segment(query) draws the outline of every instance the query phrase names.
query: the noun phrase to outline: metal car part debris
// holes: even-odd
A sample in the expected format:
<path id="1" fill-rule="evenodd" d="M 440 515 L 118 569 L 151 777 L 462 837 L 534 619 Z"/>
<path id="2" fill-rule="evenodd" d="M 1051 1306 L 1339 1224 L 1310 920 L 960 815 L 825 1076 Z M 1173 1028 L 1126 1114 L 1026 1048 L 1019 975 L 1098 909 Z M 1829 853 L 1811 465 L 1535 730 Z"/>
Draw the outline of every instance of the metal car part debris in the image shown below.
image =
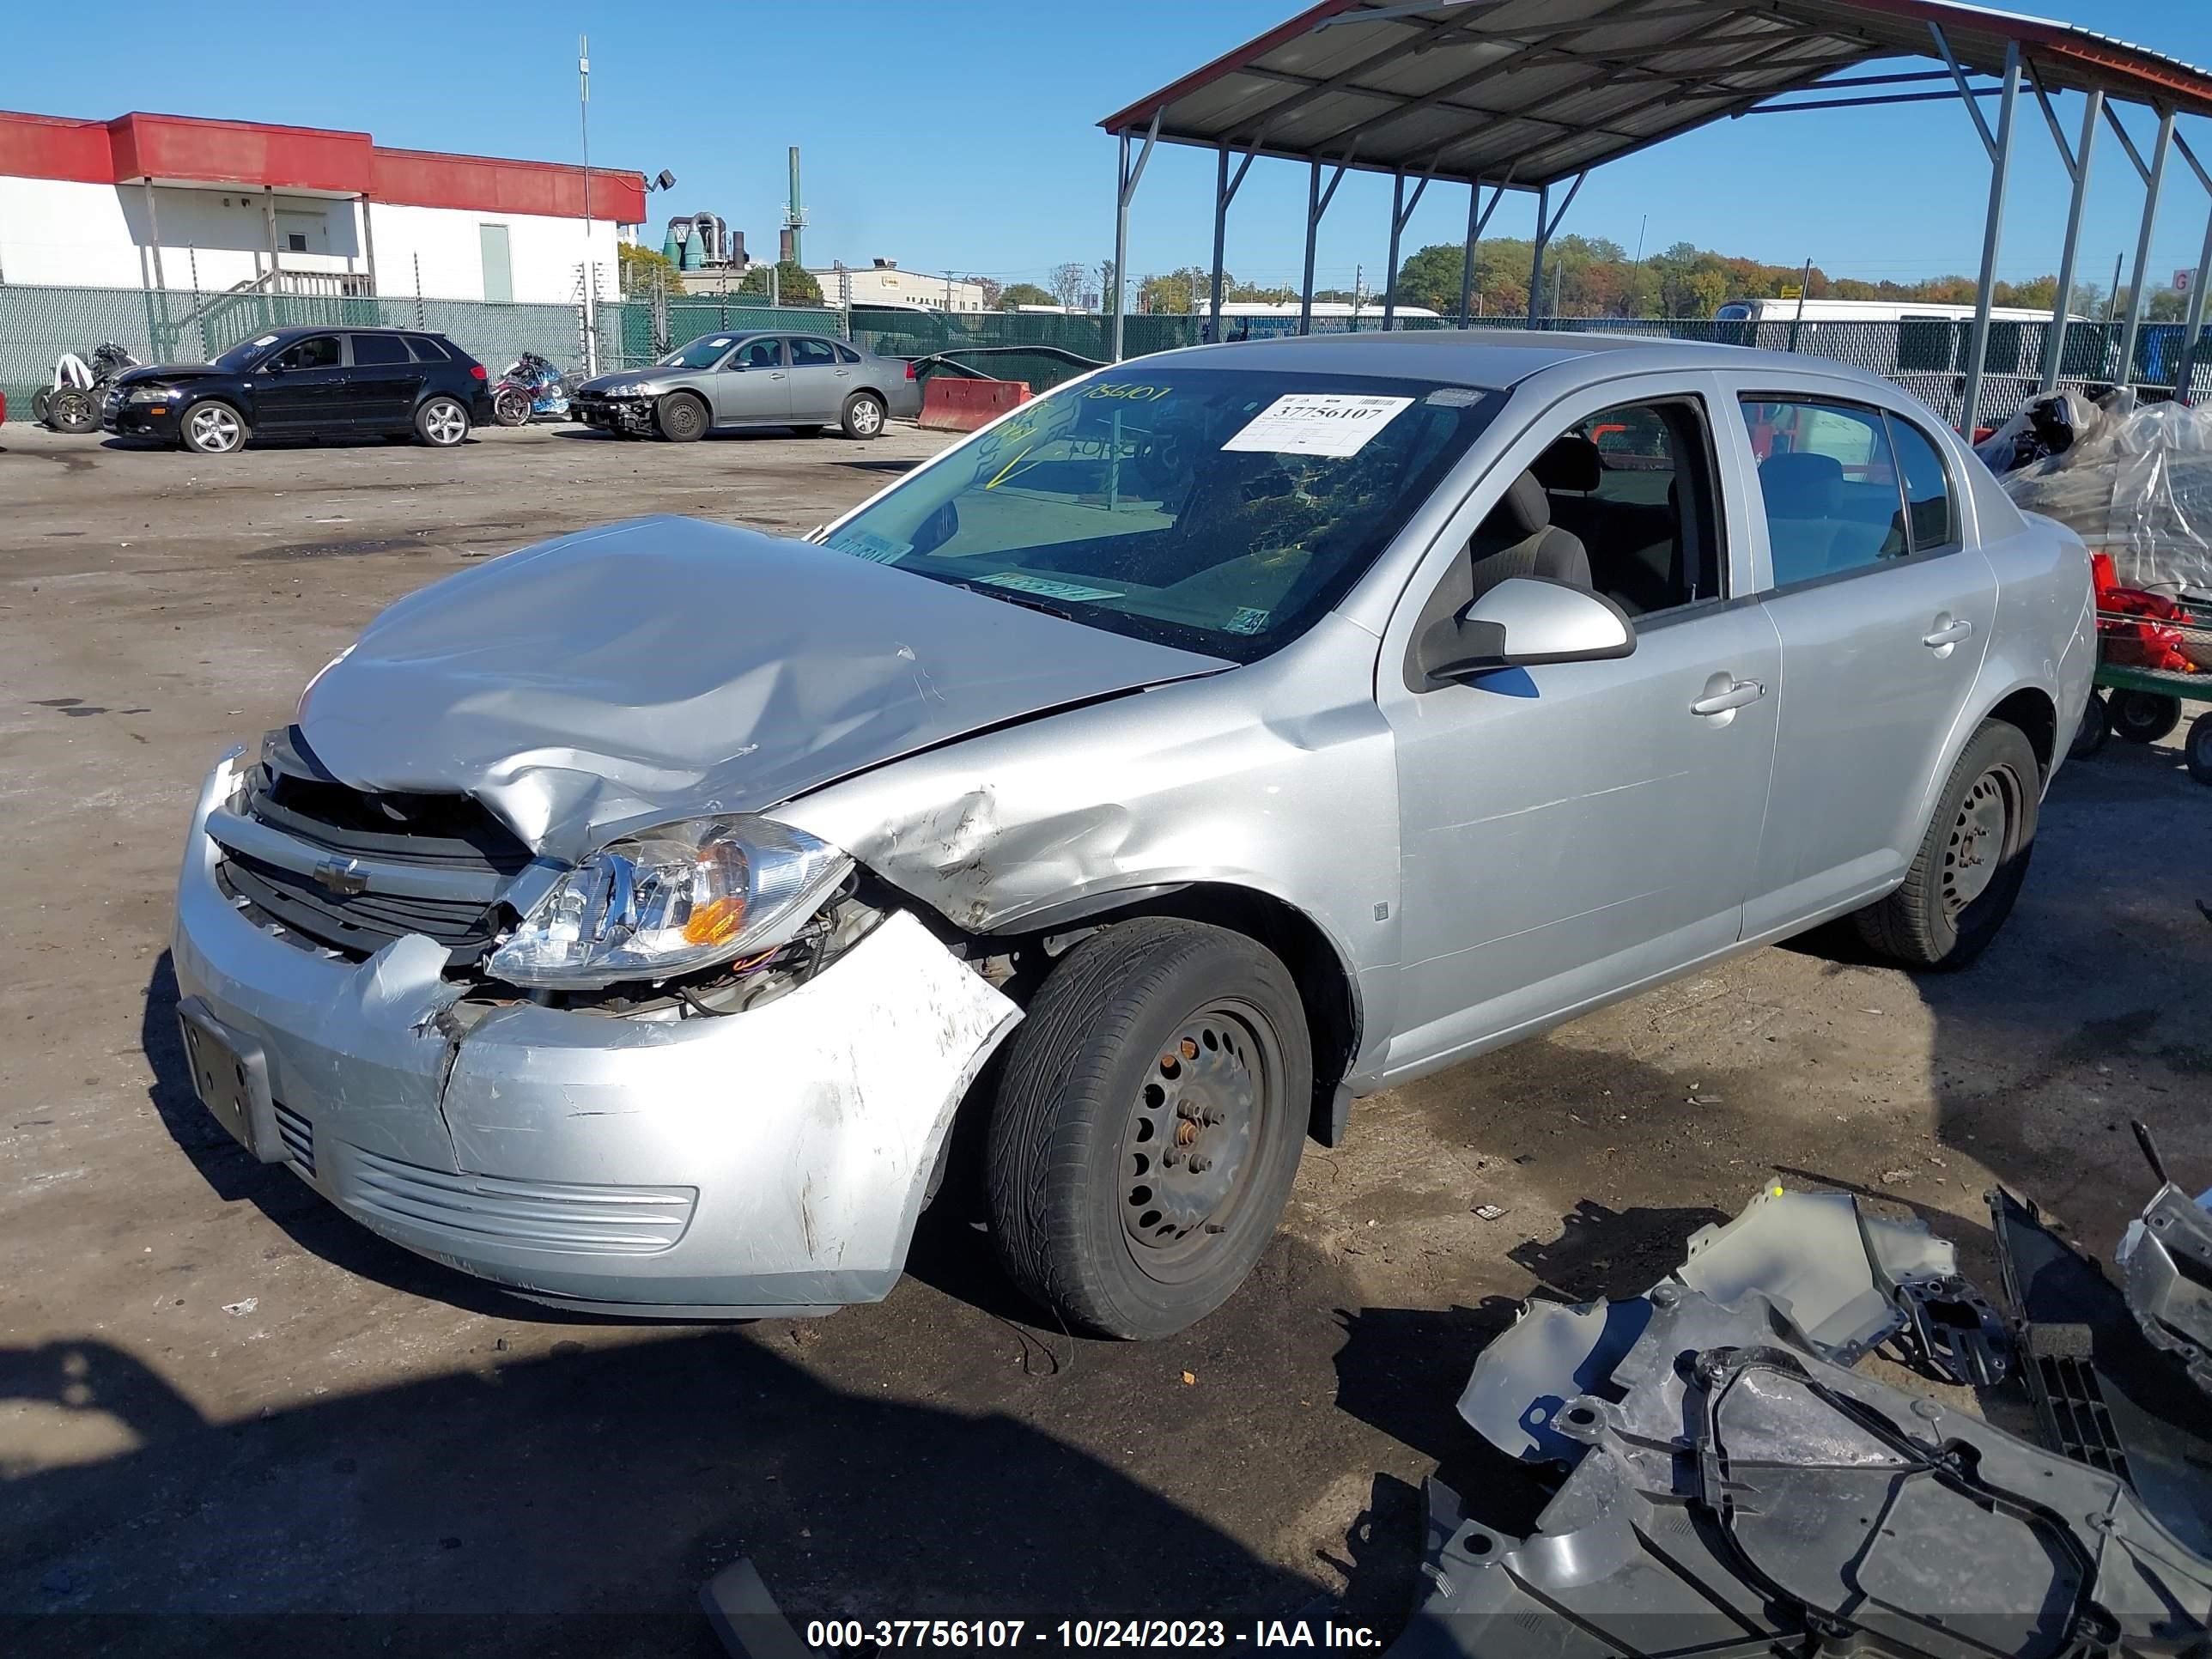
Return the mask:
<path id="1" fill-rule="evenodd" d="M 2137 1121 L 2130 1125 L 2160 1186 L 2123 1238 L 2115 1255 L 2126 1303 L 2149 1342 L 2179 1359 L 2191 1380 L 2200 1389 L 2212 1394 L 2212 1189 L 2191 1200 L 2170 1177 L 2147 1126 Z"/>
<path id="2" fill-rule="evenodd" d="M 1584 1454 L 1527 1538 L 1508 1536 L 1471 1518 L 1450 1489 L 1431 1482 L 1425 1595 L 1395 1650 L 1407 1655 L 1565 1656 L 1770 1651 L 1773 1645 L 1931 1656 L 2102 1653 L 2120 1644 L 2185 1652 L 2212 1637 L 2212 1564 L 2189 1553 L 2115 1476 L 2069 1462 L 1933 1401 L 1918 1400 L 1808 1352 L 1788 1312 L 1756 1289 L 1730 1309 L 1697 1291 L 1662 1285 L 1650 1299 L 1650 1323 L 1612 1374 L 1607 1394 L 1569 1396 L 1557 1414 L 1558 1432 L 1583 1444 Z"/>
<path id="3" fill-rule="evenodd" d="M 699 1599 L 712 1630 L 732 1659 L 800 1659 L 811 1651 L 776 1603 L 750 1559 L 738 1558 L 701 1587 Z"/>
<path id="4" fill-rule="evenodd" d="M 1735 1218 L 1692 1235 L 1686 1260 L 1644 1297 L 1567 1307 L 1543 1303 L 1527 1304 L 1518 1324 L 1483 1350 L 1459 1403 L 1460 1415 L 1500 1449 L 1522 1461 L 1571 1462 L 1578 1448 L 1560 1439 L 1555 1421 L 1564 1378 L 1584 1393 L 1600 1385 L 1644 1331 L 1661 1292 L 1694 1292 L 1727 1309 L 1757 1293 L 1778 1311 L 1802 1346 L 1845 1365 L 1893 1339 L 1909 1339 L 1908 1352 L 1936 1375 L 1960 1382 L 2000 1378 L 2008 1364 L 2009 1336 L 1993 1309 L 1957 1274 L 1955 1249 L 1918 1221 L 1898 1221 L 1866 1214 L 1851 1194 L 1790 1192 L 1778 1187 L 1762 1190 Z"/>

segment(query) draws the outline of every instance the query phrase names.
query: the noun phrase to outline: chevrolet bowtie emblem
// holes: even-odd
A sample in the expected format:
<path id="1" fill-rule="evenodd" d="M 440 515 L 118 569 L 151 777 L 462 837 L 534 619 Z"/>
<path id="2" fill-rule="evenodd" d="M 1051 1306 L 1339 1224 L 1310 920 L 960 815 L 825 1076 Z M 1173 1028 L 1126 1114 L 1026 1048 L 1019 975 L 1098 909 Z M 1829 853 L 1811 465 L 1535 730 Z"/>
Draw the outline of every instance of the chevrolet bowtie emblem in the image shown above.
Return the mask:
<path id="1" fill-rule="evenodd" d="M 360 894 L 366 890 L 367 878 L 357 861 L 351 859 L 330 859 L 319 863 L 313 872 L 314 880 L 322 887 L 334 895 L 349 896 Z"/>

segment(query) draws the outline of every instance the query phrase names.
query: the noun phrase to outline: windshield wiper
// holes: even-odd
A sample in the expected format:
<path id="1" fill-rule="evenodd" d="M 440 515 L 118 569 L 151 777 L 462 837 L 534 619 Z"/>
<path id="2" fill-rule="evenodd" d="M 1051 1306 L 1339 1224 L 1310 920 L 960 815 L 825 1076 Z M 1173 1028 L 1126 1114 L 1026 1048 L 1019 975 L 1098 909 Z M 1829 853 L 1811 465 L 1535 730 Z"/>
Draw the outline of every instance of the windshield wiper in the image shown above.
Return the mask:
<path id="1" fill-rule="evenodd" d="M 1072 612 L 1018 592 L 970 580 L 954 580 L 952 585 L 991 599 L 1026 608 L 1063 620 L 1073 622 L 1076 619 Z"/>

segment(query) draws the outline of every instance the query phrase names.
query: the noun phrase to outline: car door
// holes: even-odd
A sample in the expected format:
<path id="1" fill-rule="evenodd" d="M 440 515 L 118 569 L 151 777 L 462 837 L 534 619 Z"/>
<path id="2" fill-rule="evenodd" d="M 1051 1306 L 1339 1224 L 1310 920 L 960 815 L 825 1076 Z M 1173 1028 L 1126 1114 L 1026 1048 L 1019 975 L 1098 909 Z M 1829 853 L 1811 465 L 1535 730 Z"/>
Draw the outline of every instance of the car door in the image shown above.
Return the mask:
<path id="1" fill-rule="evenodd" d="M 1497 1042 L 1734 946 L 1759 838 L 1777 731 L 1778 641 L 1755 597 L 1744 597 L 1742 484 L 1724 490 L 1712 430 L 1718 386 L 1702 375 L 1635 377 L 1574 394 L 1540 411 L 1451 521 L 1386 630 L 1377 701 L 1395 734 L 1402 845 L 1398 1032 L 1386 1068 L 1401 1075 Z M 1626 658 L 1505 670 L 1465 684 L 1426 683 L 1412 664 L 1418 637 L 1439 617 L 1455 614 L 1479 580 L 1468 554 L 1487 544 L 1489 514 L 1526 468 L 1536 472 L 1553 521 L 1585 540 L 1592 585 L 1630 613 L 1636 647 Z M 1663 587 L 1633 580 L 1629 568 L 1659 570 Z M 1654 525 L 1672 526 L 1656 555 Z"/>
<path id="2" fill-rule="evenodd" d="M 739 342 L 723 359 L 712 375 L 714 417 L 717 425 L 782 424 L 791 420 L 789 379 L 782 342 L 775 337 L 759 336 Z"/>
<path id="3" fill-rule="evenodd" d="M 342 337 L 334 332 L 301 338 L 271 356 L 262 367 L 256 379 L 253 422 L 260 433 L 300 434 L 346 430 L 348 424 L 347 398 L 350 372 L 346 366 Z"/>
<path id="4" fill-rule="evenodd" d="M 373 429 L 394 430 L 409 426 L 428 370 L 413 357 L 401 337 L 392 334 L 356 332 L 349 336 L 351 374 L 348 399 L 349 417 L 358 425 Z"/>
<path id="5" fill-rule="evenodd" d="M 841 419 L 844 398 L 853 386 L 853 368 L 841 360 L 834 345 L 829 340 L 799 335 L 788 338 L 792 418 L 800 423 L 827 423 Z"/>
<path id="6" fill-rule="evenodd" d="M 1739 380 L 1727 429 L 1756 479 L 1753 547 L 1763 605 L 1781 643 L 1780 724 L 1773 786 L 1745 922 L 1750 936 L 1783 931 L 1871 898 L 1902 875 L 1924 833 L 1926 805 L 1951 734 L 1965 719 L 1997 609 L 1995 572 L 1981 551 L 1966 541 L 1956 489 L 1941 445 L 1901 410 L 1841 396 L 1785 392 Z"/>

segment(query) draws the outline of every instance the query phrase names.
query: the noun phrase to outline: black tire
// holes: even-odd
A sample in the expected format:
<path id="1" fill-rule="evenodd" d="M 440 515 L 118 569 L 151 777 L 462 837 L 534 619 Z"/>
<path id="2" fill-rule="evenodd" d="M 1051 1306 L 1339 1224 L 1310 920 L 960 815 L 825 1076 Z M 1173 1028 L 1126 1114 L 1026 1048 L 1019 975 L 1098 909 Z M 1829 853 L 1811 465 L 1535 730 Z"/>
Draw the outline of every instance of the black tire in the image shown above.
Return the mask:
<path id="1" fill-rule="evenodd" d="M 1874 950 L 1908 967 L 1949 970 L 1968 966 L 1993 939 L 2013 908 L 2032 859 L 2041 783 L 2040 769 L 2028 739 L 2016 726 L 1987 720 L 1973 735 L 1948 777 L 1924 837 L 1900 887 L 1853 915 L 1863 939 Z"/>
<path id="2" fill-rule="evenodd" d="M 803 438 L 813 438 L 820 436 L 824 428 L 822 425 L 811 423 L 793 426 L 790 429 L 794 435 Z"/>
<path id="3" fill-rule="evenodd" d="M 52 392 L 48 409 L 48 423 L 56 431 L 74 435 L 81 435 L 98 429 L 100 423 L 99 407 L 92 393 L 75 387 L 66 387 Z"/>
<path id="4" fill-rule="evenodd" d="M 53 393 L 52 386 L 34 388 L 31 402 L 32 419 L 35 423 L 46 424 Z"/>
<path id="5" fill-rule="evenodd" d="M 871 441 L 882 434 L 887 417 L 887 410 L 882 400 L 872 392 L 859 392 L 850 396 L 844 404 L 840 422 L 842 429 L 848 438 L 858 441 Z"/>
<path id="6" fill-rule="evenodd" d="M 986 1167 L 993 1230 L 1001 1262 L 1017 1286 L 1073 1328 L 1127 1340 L 1164 1337 L 1188 1328 L 1225 1301 L 1248 1275 L 1273 1235 L 1295 1176 L 1312 1105 L 1311 1050 L 1304 1011 L 1290 973 L 1274 956 L 1245 936 L 1183 919 L 1146 918 L 1108 927 L 1072 948 L 1043 981 L 1009 1044 L 988 1128 Z"/>
<path id="7" fill-rule="evenodd" d="M 2096 754 L 2105 746 L 2111 735 L 2112 728 L 2110 714 L 2104 694 L 2093 690 L 2086 702 L 2081 718 L 2069 746 L 2069 757 L 2074 759 L 2085 759 Z"/>
<path id="8" fill-rule="evenodd" d="M 528 395 L 514 388 L 505 388 L 495 393 L 493 403 L 494 420 L 499 426 L 508 428 L 517 428 L 528 424 L 532 412 L 532 401 Z"/>
<path id="9" fill-rule="evenodd" d="M 416 410 L 411 427 L 417 441 L 432 447 L 455 448 L 467 441 L 471 425 L 469 411 L 457 398 L 441 394 L 427 398 Z"/>
<path id="10" fill-rule="evenodd" d="M 250 435 L 250 428 L 237 407 L 220 399 L 203 399 L 185 408 L 179 419 L 179 440 L 185 449 L 209 455 L 234 453 L 242 448 Z"/>
<path id="11" fill-rule="evenodd" d="M 2157 742 L 2172 732 L 2179 723 L 2182 711 L 2179 698 L 2136 690 L 2119 690 L 2112 695 L 2110 711 L 2113 732 L 2127 741 L 2146 744 Z"/>
<path id="12" fill-rule="evenodd" d="M 710 425 L 708 408 L 702 400 L 692 393 L 678 392 L 662 397 L 655 409 L 655 422 L 661 436 L 670 442 L 694 442 L 703 436 Z"/>
<path id="13" fill-rule="evenodd" d="M 2190 775 L 2197 783 L 2212 786 L 2212 712 L 2197 716 L 2191 723 L 2185 745 L 2185 759 Z"/>

